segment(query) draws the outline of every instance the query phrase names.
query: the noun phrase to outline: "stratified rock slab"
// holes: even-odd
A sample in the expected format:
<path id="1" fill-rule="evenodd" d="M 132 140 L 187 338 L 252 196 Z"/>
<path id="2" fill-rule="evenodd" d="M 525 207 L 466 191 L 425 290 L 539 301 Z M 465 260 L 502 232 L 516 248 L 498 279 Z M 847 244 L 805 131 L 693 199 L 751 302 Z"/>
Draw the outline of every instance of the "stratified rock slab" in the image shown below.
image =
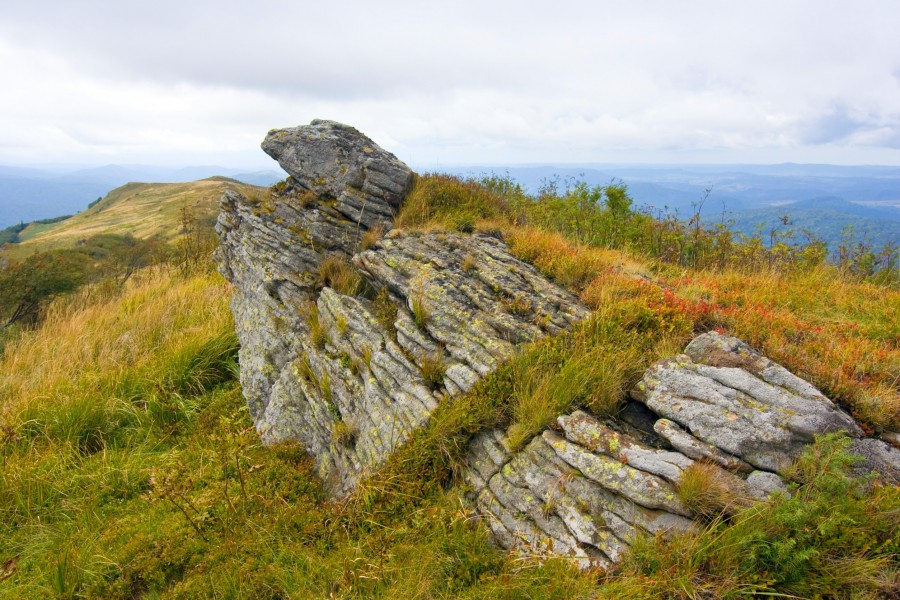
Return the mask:
<path id="1" fill-rule="evenodd" d="M 560 332 L 589 313 L 575 297 L 548 281 L 532 267 L 512 257 L 502 241 L 493 236 L 393 231 L 369 249 L 362 252 L 361 239 L 368 230 L 386 231 L 413 179 L 411 170 L 354 128 L 328 121 L 313 121 L 311 125 L 269 132 L 262 146 L 291 176 L 264 198 L 246 198 L 233 191 L 225 194 L 217 227 L 222 243 L 216 254 L 220 270 L 234 285 L 232 306 L 240 343 L 241 383 L 254 421 L 264 441 L 299 440 L 315 458 L 319 474 L 334 496 L 351 492 L 362 473 L 375 469 L 415 430 L 424 426 L 444 393 L 454 397 L 466 391 L 512 353 L 517 344 Z M 325 260 L 343 259 L 366 283 L 356 296 L 345 295 L 323 285 L 318 271 Z M 388 308 L 373 301 L 374 290 L 380 290 Z"/>
<path id="2" fill-rule="evenodd" d="M 264 442 L 299 440 L 313 457 L 327 489 L 335 496 L 345 495 L 428 420 L 442 399 L 461 395 L 513 354 L 518 345 L 566 331 L 590 313 L 577 299 L 513 256 L 496 235 L 390 231 L 391 223 L 414 179 L 411 170 L 356 129 L 329 121 L 313 121 L 310 125 L 270 131 L 262 146 L 291 176 L 262 197 L 247 197 L 227 191 L 216 228 L 222 242 L 215 255 L 221 272 L 234 284 L 232 307 L 240 343 L 241 382 L 251 415 Z M 682 354 L 648 368 L 622 418 L 601 420 L 579 409 L 561 417 L 517 452 L 510 451 L 503 430 L 480 431 L 470 442 L 462 471 L 468 496 L 500 545 L 529 556 L 567 556 L 582 566 L 608 567 L 621 560 L 635 536 L 689 531 L 695 528 L 689 499 L 682 500 L 679 487 L 689 473 L 708 475 L 730 500 L 726 511 L 790 491 L 780 476 L 817 434 L 842 431 L 853 437 L 850 450 L 865 458 L 856 469 L 862 476 L 872 471 L 893 484 L 900 478 L 900 451 L 881 441 L 863 438 L 857 423 L 811 385 L 736 339 L 710 332 L 693 340 Z M 334 284 L 319 271 L 326 262 L 360 278 L 354 289 Z"/>
<path id="3" fill-rule="evenodd" d="M 688 345 L 684 354 L 656 364 L 647 371 L 633 395 L 658 414 L 682 426 L 698 439 L 761 469 L 780 472 L 788 467 L 817 434 L 842 431 L 853 437 L 861 437 L 862 431 L 856 423 L 813 386 L 734 338 L 711 332 L 698 337 Z"/>

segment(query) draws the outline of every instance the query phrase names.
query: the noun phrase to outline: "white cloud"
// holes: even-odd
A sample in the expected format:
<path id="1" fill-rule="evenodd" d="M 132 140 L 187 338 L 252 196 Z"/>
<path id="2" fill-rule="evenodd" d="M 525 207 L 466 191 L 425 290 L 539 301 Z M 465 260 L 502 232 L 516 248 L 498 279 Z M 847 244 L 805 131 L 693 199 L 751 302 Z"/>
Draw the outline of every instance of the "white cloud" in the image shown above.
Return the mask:
<path id="1" fill-rule="evenodd" d="M 0 97 L 0 162 L 132 162 L 268 164 L 257 145 L 267 130 L 324 117 L 349 122 L 413 164 L 627 161 L 900 162 L 900 41 L 893 25 L 900 21 L 900 7 L 876 1 L 717 2 L 578 2 L 562 0 L 533 9 L 514 2 L 300 2 L 275 1 L 117 2 L 71 0 L 4 5 L 0 27 L 0 67 L 7 85 Z"/>

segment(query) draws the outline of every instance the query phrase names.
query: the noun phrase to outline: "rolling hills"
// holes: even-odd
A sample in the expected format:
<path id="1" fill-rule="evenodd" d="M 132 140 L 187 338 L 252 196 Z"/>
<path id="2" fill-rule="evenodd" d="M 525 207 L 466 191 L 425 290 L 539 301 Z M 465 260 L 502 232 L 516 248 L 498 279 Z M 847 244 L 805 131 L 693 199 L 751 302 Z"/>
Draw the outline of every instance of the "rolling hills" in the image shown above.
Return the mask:
<path id="1" fill-rule="evenodd" d="M 93 235 L 102 234 L 130 235 L 138 239 L 155 238 L 162 242 L 172 241 L 181 231 L 182 210 L 192 211 L 192 218 L 210 228 L 218 212 L 218 200 L 226 189 L 233 188 L 247 194 L 257 194 L 265 190 L 226 178 L 214 177 L 198 181 L 185 183 L 130 183 L 112 191 L 88 209 L 60 222 L 49 224 L 31 223 L 19 233 L 20 243 L 7 245 L 1 253 L 13 260 L 41 251 L 72 247 Z"/>
<path id="2" fill-rule="evenodd" d="M 74 169 L 58 167 L 35 168 L 0 166 L 0 229 L 19 223 L 77 213 L 111 190 L 131 182 L 155 182 L 184 183 L 214 176 L 226 176 L 248 184 L 268 186 L 283 178 L 284 174 L 274 170 L 254 171 L 213 166 L 198 166 L 175 168 L 135 165 L 108 165 L 100 167 Z"/>

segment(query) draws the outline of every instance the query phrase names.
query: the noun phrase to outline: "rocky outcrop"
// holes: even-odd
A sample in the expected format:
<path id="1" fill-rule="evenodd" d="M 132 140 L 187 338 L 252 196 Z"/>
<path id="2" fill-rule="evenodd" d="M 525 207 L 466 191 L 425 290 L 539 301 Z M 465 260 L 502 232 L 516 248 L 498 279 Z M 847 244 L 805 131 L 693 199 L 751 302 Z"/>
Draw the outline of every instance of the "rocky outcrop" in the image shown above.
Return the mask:
<path id="1" fill-rule="evenodd" d="M 863 433 L 850 416 L 840 410 L 813 386 L 757 353 L 741 341 L 712 332 L 697 338 L 688 345 L 683 354 L 653 366 L 643 377 L 634 395 L 656 413 L 689 429 L 695 438 L 759 468 L 781 473 L 798 457 L 804 446 L 812 442 L 815 435 L 841 430 L 856 438 Z"/>
<path id="2" fill-rule="evenodd" d="M 415 177 L 406 166 L 355 129 L 329 121 L 313 121 L 310 125 L 269 132 L 262 146 L 291 176 L 264 197 L 245 197 L 233 191 L 225 194 L 217 227 L 222 243 L 216 254 L 220 270 L 234 285 L 232 306 L 240 343 L 241 383 L 252 417 L 264 442 L 298 439 L 313 457 L 327 489 L 336 497 L 350 492 L 363 474 L 374 469 L 429 418 L 440 402 L 464 394 L 524 343 L 563 332 L 588 315 L 588 310 L 574 297 L 510 254 L 498 235 L 390 230 L 392 221 Z M 648 368 L 626 408 L 614 419 L 599 419 L 579 409 L 563 416 L 518 451 L 510 450 L 504 430 L 481 431 L 470 441 L 462 471 L 466 494 L 501 546 L 529 555 L 567 555 L 583 565 L 609 566 L 620 559 L 636 535 L 691 530 L 702 507 L 684 492 L 688 481 L 716 489 L 720 510 L 727 512 L 777 493 L 790 493 L 781 476 L 816 434 L 841 431 L 853 438 L 852 449 L 866 459 L 857 467 L 897 483 L 900 452 L 883 442 L 865 438 L 855 422 L 811 385 L 734 338 L 710 332 L 693 340 L 682 354 Z"/>
<path id="3" fill-rule="evenodd" d="M 711 332 L 693 339 L 683 354 L 648 368 L 633 395 L 641 405 L 628 407 L 618 419 L 603 421 L 579 410 L 559 417 L 554 427 L 546 430 L 518 453 L 510 452 L 501 430 L 480 433 L 470 445 L 465 476 L 469 496 L 502 546 L 530 555 L 554 554 L 572 557 L 582 565 L 607 566 L 617 561 L 635 536 L 692 529 L 699 507 L 687 504 L 678 491 L 684 477 L 692 471 L 717 492 L 725 513 L 769 497 L 772 493 L 790 493 L 780 474 L 816 435 L 840 430 L 854 438 L 849 449 L 865 459 L 856 467 L 859 476 L 873 472 L 890 483 L 900 482 L 900 451 L 879 440 L 862 438 L 858 425 L 815 388 L 734 338 Z M 641 415 L 640 419 L 631 418 L 628 413 Z"/>
<path id="4" fill-rule="evenodd" d="M 262 146 L 291 176 L 264 198 L 246 198 L 233 191 L 225 195 L 216 229 L 222 241 L 216 256 L 221 272 L 235 285 L 232 303 L 240 343 L 241 383 L 253 418 L 264 442 L 298 439 L 316 459 L 318 470 L 330 491 L 339 496 L 351 490 L 362 472 L 375 468 L 416 429 L 424 425 L 444 394 L 454 396 L 466 391 L 512 352 L 516 345 L 564 330 L 589 312 L 574 296 L 543 278 L 534 268 L 512 257 L 501 240 L 491 236 L 442 233 L 389 232 L 391 219 L 412 182 L 411 170 L 354 128 L 328 121 L 313 121 L 311 125 L 269 132 Z"/>

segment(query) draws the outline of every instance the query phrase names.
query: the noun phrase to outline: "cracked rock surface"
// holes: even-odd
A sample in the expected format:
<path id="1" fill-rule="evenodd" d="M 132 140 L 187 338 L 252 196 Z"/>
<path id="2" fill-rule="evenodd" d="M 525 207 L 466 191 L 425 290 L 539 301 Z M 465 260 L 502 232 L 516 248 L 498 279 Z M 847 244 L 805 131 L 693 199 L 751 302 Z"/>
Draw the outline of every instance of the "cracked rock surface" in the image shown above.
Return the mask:
<path id="1" fill-rule="evenodd" d="M 580 410 L 558 417 L 554 428 L 546 430 L 518 452 L 509 451 L 503 430 L 482 432 L 470 443 L 465 474 L 468 494 L 501 545 L 528 555 L 564 555 L 583 565 L 607 567 L 618 560 L 634 536 L 692 529 L 696 513 L 679 499 L 678 486 L 687 471 L 700 468 L 723 490 L 727 512 L 790 490 L 778 472 L 787 466 L 817 434 L 841 430 L 853 437 L 849 450 L 865 459 L 855 467 L 857 475 L 874 475 L 896 485 L 900 466 L 900 451 L 881 441 L 862 437 L 858 425 L 815 388 L 736 339 L 713 332 L 696 337 L 681 355 L 650 367 L 633 395 L 651 410 L 650 431 L 637 431 L 622 419 L 601 421 Z M 621 417 L 637 409 L 627 406 Z"/>

